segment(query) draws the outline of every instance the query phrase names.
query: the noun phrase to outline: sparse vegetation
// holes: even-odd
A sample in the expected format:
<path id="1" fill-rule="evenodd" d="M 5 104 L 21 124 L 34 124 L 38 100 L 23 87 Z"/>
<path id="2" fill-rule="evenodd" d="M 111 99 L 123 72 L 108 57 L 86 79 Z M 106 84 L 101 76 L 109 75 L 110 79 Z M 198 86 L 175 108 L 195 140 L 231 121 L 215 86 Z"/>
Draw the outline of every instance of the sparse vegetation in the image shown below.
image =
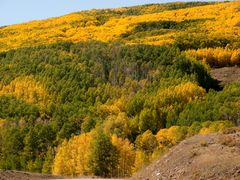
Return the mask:
<path id="1" fill-rule="evenodd" d="M 207 147 L 208 146 L 208 142 L 204 140 L 203 139 L 200 143 L 201 146 L 203 147 Z"/>
<path id="2" fill-rule="evenodd" d="M 215 134 L 203 135 L 198 135 L 185 140 L 174 147 L 167 153 L 162 157 L 152 163 L 146 167 L 142 169 L 131 178 L 133 180 L 156 179 L 160 179 L 164 178 L 171 179 L 221 179 L 221 178 L 225 179 L 234 178 L 238 179 L 240 177 L 239 170 L 239 163 L 240 157 L 239 152 L 240 148 L 239 144 L 240 138 L 239 133 L 228 134 L 216 133 Z M 203 145 L 199 144 L 200 142 L 204 142 Z"/>

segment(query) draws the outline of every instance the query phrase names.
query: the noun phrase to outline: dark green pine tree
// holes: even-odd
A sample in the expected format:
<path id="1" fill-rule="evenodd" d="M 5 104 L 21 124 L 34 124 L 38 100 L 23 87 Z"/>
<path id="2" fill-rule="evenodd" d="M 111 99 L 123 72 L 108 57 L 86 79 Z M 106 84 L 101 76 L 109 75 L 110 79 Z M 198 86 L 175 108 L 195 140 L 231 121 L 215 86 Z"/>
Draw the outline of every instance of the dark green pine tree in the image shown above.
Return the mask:
<path id="1" fill-rule="evenodd" d="M 95 135 L 94 139 L 91 145 L 91 148 L 89 165 L 94 175 L 104 177 L 109 177 L 114 176 L 114 172 L 115 172 L 118 161 L 118 156 L 119 154 L 116 148 L 113 146 L 109 137 L 101 131 L 99 129 Z"/>

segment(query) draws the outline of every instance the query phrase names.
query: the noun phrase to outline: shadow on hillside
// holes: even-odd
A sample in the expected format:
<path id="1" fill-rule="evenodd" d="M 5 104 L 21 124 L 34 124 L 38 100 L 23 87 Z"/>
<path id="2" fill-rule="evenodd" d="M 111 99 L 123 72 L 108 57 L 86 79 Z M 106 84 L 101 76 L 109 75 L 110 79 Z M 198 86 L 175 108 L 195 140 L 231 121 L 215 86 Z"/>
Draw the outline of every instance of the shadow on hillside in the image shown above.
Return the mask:
<path id="1" fill-rule="evenodd" d="M 174 31 L 186 31 L 186 29 L 191 28 L 195 28 L 205 22 L 214 20 L 214 18 L 202 18 L 200 19 L 193 19 L 180 21 L 180 22 L 168 20 L 153 21 L 147 22 L 143 22 L 136 24 L 135 28 L 133 30 L 122 34 L 120 37 L 126 39 L 138 38 L 141 37 L 141 38 L 149 36 L 163 35 Z"/>

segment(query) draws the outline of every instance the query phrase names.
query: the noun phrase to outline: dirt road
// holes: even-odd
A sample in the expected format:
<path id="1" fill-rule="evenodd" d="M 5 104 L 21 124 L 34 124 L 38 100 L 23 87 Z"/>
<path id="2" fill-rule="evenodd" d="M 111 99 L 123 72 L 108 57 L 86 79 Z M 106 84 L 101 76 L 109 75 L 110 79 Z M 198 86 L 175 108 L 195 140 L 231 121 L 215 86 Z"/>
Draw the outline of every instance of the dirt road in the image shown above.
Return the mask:
<path id="1" fill-rule="evenodd" d="M 0 180 L 122 180 L 120 179 L 105 179 L 88 177 L 76 178 L 70 178 L 58 177 L 50 175 L 45 175 L 34 173 L 25 172 L 19 171 L 8 170 L 4 171 L 5 170 L 0 170 Z"/>

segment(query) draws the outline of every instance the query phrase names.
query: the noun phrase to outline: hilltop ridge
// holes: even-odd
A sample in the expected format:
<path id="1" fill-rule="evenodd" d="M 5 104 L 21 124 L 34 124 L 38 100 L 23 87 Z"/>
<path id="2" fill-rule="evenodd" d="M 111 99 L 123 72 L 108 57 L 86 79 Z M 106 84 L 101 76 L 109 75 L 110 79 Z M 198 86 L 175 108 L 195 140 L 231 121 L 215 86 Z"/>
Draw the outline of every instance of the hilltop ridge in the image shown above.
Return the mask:
<path id="1" fill-rule="evenodd" d="M 54 18 L 9 26 L 0 28 L 0 51 L 5 51 L 9 49 L 55 43 L 61 41 L 69 41 L 74 42 L 94 40 L 108 42 L 119 41 L 128 44 L 144 43 L 147 44 L 171 44 L 180 38 L 188 38 L 184 36 L 200 38 L 207 37 L 214 40 L 220 40 L 229 39 L 231 43 L 238 42 L 240 31 L 238 26 L 236 26 L 240 18 L 240 14 L 238 10 L 239 6 L 239 2 L 210 3 L 202 2 L 189 2 L 187 3 L 172 3 L 156 5 L 147 5 L 128 8 L 124 8 L 101 10 L 93 10 L 76 13 Z M 179 22 L 183 22 L 179 27 L 175 24 Z M 219 34 L 222 37 L 219 39 Z"/>

